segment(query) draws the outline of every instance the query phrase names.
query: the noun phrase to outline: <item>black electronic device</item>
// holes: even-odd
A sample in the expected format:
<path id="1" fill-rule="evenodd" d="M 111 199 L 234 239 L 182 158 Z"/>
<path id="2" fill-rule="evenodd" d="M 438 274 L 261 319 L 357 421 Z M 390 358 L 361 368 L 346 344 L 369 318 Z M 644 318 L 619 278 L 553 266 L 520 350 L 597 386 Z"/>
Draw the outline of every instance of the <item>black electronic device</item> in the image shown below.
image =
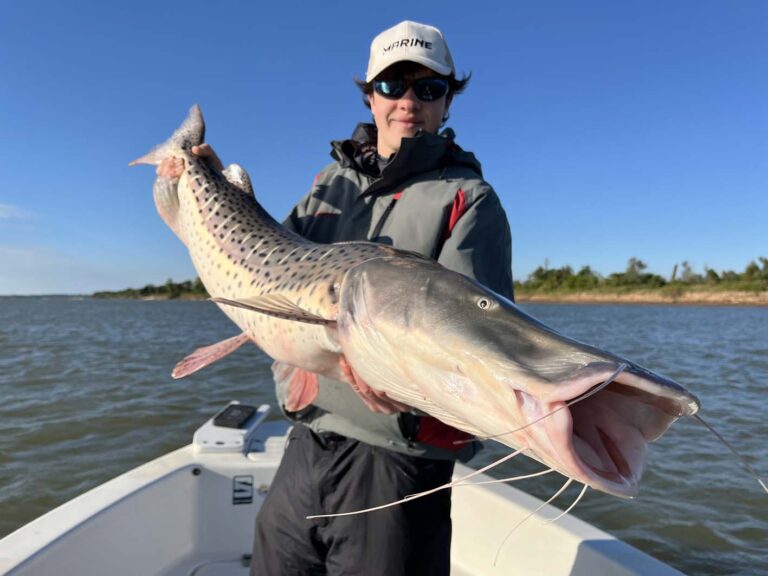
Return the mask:
<path id="1" fill-rule="evenodd" d="M 242 429 L 244 426 L 256 412 L 257 408 L 253 406 L 241 404 L 231 404 L 213 418 L 213 424 L 220 427 Z"/>

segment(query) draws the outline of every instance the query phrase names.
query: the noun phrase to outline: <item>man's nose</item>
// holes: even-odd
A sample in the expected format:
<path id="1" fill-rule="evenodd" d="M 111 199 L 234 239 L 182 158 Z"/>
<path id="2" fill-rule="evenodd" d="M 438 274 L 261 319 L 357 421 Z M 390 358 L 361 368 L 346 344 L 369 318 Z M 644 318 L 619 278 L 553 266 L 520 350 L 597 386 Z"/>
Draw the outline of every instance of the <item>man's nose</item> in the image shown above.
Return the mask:
<path id="1" fill-rule="evenodd" d="M 406 92 L 402 95 L 398 101 L 400 107 L 408 109 L 415 109 L 420 106 L 420 102 L 414 93 L 413 88 L 409 86 Z"/>

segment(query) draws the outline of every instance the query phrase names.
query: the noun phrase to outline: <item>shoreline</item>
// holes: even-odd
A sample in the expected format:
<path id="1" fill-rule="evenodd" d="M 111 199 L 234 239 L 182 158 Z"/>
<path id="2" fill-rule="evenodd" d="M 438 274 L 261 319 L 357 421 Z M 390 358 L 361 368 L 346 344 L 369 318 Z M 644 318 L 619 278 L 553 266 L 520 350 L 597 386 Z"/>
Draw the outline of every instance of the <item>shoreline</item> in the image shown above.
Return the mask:
<path id="1" fill-rule="evenodd" d="M 183 301 L 202 301 L 209 300 L 209 297 L 196 294 L 183 294 L 173 298 L 168 296 L 158 295 L 140 296 L 135 299 L 145 301 L 168 301 L 172 300 Z M 123 298 L 121 297 L 115 297 L 118 298 Z"/>
<path id="2" fill-rule="evenodd" d="M 747 306 L 768 306 L 768 291 L 753 292 L 741 291 L 693 291 L 670 293 L 651 291 L 635 291 L 622 293 L 596 292 L 577 292 L 564 294 L 552 293 L 528 293 L 521 291 L 515 292 L 515 301 L 521 303 L 603 304 L 669 305 Z M 132 299 L 144 301 L 206 301 L 209 297 L 196 294 L 182 294 L 174 298 L 163 295 L 154 294 L 145 296 L 121 296 L 115 295 L 99 297 L 106 299 Z"/>
<path id="3" fill-rule="evenodd" d="M 589 304 L 634 304 L 699 305 L 758 306 L 768 306 L 768 291 L 759 292 L 725 291 L 720 292 L 688 291 L 677 294 L 670 294 L 648 291 L 638 291 L 627 293 L 610 293 L 580 292 L 568 294 L 533 294 L 521 292 L 515 295 L 516 302 L 547 303 Z"/>

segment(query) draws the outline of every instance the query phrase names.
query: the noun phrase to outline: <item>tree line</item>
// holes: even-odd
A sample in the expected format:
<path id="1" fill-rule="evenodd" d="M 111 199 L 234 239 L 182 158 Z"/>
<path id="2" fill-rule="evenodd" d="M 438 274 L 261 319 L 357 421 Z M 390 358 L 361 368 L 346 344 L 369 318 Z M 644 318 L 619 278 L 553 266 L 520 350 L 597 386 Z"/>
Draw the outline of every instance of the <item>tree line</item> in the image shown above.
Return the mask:
<path id="1" fill-rule="evenodd" d="M 137 299 L 150 298 L 176 299 L 184 297 L 189 298 L 208 298 L 209 294 L 198 276 L 193 280 L 189 280 L 178 283 L 169 278 L 163 285 L 157 285 L 150 284 L 138 289 L 131 288 L 119 291 L 102 291 L 94 293 L 93 296 L 97 298 L 133 298 Z"/>
<path id="2" fill-rule="evenodd" d="M 625 271 L 613 273 L 604 276 L 584 265 L 577 273 L 568 265 L 559 268 L 539 267 L 531 273 L 525 281 L 515 281 L 516 290 L 523 293 L 602 291 L 621 292 L 635 290 L 685 290 L 692 289 L 750 291 L 759 291 L 768 290 L 768 258 L 760 257 L 755 261 L 751 261 L 742 272 L 726 271 L 718 272 L 705 266 L 703 274 L 696 273 L 688 260 L 675 265 L 669 280 L 659 275 L 647 272 L 647 264 L 638 258 L 629 258 Z"/>
<path id="3" fill-rule="evenodd" d="M 688 261 L 675 265 L 669 280 L 657 274 L 647 273 L 647 263 L 634 257 L 629 259 L 625 270 L 604 276 L 585 265 L 577 272 L 569 265 L 558 268 L 550 268 L 546 265 L 539 267 L 531 273 L 525 281 L 515 281 L 515 290 L 519 293 L 560 293 L 593 291 L 612 292 L 626 292 L 636 290 L 656 290 L 671 291 L 694 290 L 726 290 L 755 292 L 768 290 L 768 258 L 760 257 L 746 266 L 743 272 L 726 271 L 718 272 L 705 266 L 703 274 L 696 273 Z M 147 285 L 141 288 L 116 291 L 102 291 L 92 294 L 98 298 L 163 298 L 167 299 L 188 298 L 205 298 L 210 297 L 200 278 L 177 283 L 170 279 L 161 285 Z"/>

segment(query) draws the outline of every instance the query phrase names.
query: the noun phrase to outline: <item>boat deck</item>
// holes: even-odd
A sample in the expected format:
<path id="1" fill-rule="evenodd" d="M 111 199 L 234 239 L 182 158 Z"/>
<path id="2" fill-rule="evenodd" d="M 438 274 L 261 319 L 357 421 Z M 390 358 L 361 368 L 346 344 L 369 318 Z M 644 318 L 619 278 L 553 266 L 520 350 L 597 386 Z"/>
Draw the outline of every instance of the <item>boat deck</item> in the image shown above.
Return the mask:
<path id="1" fill-rule="evenodd" d="M 212 429 L 210 421 L 196 432 L 193 444 L 141 466 L 57 508 L 0 541 L 0 574 L 24 576 L 107 574 L 118 576 L 155 575 L 172 576 L 242 576 L 248 573 L 246 557 L 250 555 L 255 517 L 283 453 L 288 422 L 257 422 L 244 432 Z M 681 573 L 569 514 L 552 524 L 541 521 L 556 516 L 561 511 L 548 505 L 520 527 L 501 549 L 496 567 L 492 564 L 506 535 L 517 522 L 541 505 L 541 501 L 506 484 L 459 486 L 453 492 L 452 574 L 456 576 L 498 576 L 502 574 L 593 575 L 630 576 L 669 576 Z M 471 470 L 457 465 L 456 476 L 464 476 Z M 474 481 L 488 480 L 488 476 L 479 476 Z M 262 410 L 262 421 L 268 410 Z"/>

